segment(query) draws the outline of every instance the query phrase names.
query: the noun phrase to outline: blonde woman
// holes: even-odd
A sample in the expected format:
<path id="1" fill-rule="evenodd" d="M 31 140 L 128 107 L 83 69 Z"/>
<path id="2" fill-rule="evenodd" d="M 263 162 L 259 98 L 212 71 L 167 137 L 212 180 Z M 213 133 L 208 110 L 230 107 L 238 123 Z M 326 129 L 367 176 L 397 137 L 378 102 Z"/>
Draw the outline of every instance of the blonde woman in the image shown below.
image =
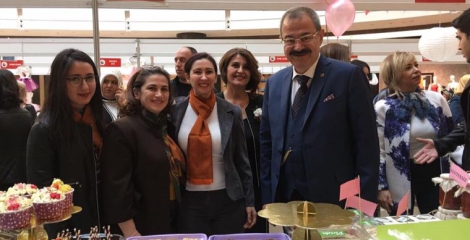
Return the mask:
<path id="1" fill-rule="evenodd" d="M 22 82 L 18 81 L 17 82 L 19 89 L 19 98 L 20 98 L 22 102 L 21 102 L 20 106 L 28 111 L 31 115 L 31 125 L 34 124 L 35 120 L 37 116 L 37 113 L 35 108 L 32 104 L 28 104 L 27 101 L 27 95 L 26 84 Z"/>
<path id="2" fill-rule="evenodd" d="M 419 141 L 420 138 L 439 138 L 447 135 L 454 127 L 449 107 L 443 96 L 436 92 L 422 90 L 419 86 L 421 75 L 416 58 L 411 52 L 396 52 L 387 56 L 380 66 L 380 76 L 390 90 L 390 96 L 377 102 L 375 106 L 377 117 L 377 128 L 379 136 L 380 150 L 379 189 L 378 199 L 379 205 L 388 211 L 391 216 L 395 214 L 398 203 L 407 192 L 411 191 L 411 210 L 413 206 L 415 197 L 420 213 L 427 213 L 439 207 L 439 195 L 438 188 L 429 180 L 433 177 L 439 176 L 441 172 L 449 172 L 448 159 L 428 157 L 416 159 L 415 155 L 426 143 Z"/>
<path id="3" fill-rule="evenodd" d="M 454 90 L 454 96 L 450 99 L 450 103 L 449 103 L 452 114 L 452 119 L 453 117 L 454 124 L 458 125 L 461 124 L 465 125 L 465 120 L 463 115 L 462 110 L 460 103 L 461 96 L 464 89 L 467 84 L 467 83 L 470 78 L 470 74 L 467 74 L 460 78 L 459 82 L 456 86 Z"/>

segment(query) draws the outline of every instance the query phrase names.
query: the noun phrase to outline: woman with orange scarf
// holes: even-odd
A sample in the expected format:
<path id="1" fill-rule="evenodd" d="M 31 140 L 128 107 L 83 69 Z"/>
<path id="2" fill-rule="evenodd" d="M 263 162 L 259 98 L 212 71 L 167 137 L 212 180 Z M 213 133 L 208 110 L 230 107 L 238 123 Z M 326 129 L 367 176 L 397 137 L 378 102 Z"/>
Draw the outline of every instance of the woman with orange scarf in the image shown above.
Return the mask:
<path id="1" fill-rule="evenodd" d="M 167 117 L 171 107 L 172 101 L 170 86 L 170 76 L 163 68 L 155 67 L 142 69 L 134 74 L 128 83 L 126 95 L 127 103 L 120 112 L 123 117 L 109 124 L 106 130 L 102 155 L 103 183 L 103 211 L 106 222 L 113 224 L 118 224 L 123 233 L 125 238 L 133 236 L 163 234 L 176 232 L 176 218 L 177 202 L 181 201 L 180 186 L 180 178 L 184 169 L 184 155 L 170 136 L 174 133 L 174 128 L 169 122 Z"/>
<path id="2" fill-rule="evenodd" d="M 100 226 L 98 191 L 100 180 L 100 154 L 102 143 L 102 132 L 103 128 L 102 117 L 103 112 L 98 73 L 93 61 L 86 53 L 75 49 L 65 49 L 58 54 L 52 62 L 47 97 L 40 114 L 30 132 L 27 145 L 26 165 L 27 169 L 27 181 L 41 187 L 50 186 L 54 178 L 60 178 L 63 182 L 71 184 L 74 189 L 73 200 L 74 205 L 82 207 L 82 212 L 72 215 L 70 220 L 56 224 L 49 224 L 45 226 L 50 237 L 56 236 L 57 232 L 67 229 L 79 229 L 83 232 L 87 232 L 91 227 Z"/>
<path id="3" fill-rule="evenodd" d="M 172 113 L 172 119 L 176 127 L 176 133 L 179 145 L 187 157 L 187 179 L 181 206 L 180 227 L 180 232 L 187 233 L 203 233 L 209 236 L 216 234 L 243 233 L 245 228 L 251 228 L 256 222 L 256 212 L 254 206 L 254 196 L 251 170 L 248 158 L 241 111 L 239 107 L 215 96 L 213 89 L 217 78 L 217 65 L 213 57 L 206 53 L 199 53 L 190 57 L 185 64 L 185 73 L 192 86 L 189 97 L 176 104 Z"/>

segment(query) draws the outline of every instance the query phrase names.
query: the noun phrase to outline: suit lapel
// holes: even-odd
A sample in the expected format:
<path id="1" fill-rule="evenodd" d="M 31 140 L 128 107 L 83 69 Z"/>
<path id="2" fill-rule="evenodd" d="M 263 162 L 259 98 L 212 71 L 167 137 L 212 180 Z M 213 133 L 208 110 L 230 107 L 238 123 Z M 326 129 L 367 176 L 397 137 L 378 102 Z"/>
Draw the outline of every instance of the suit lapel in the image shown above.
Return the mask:
<path id="1" fill-rule="evenodd" d="M 222 152 L 224 156 L 226 145 L 227 147 L 228 140 L 231 134 L 234 119 L 234 115 L 233 111 L 231 107 L 227 105 L 228 103 L 223 100 L 219 98 L 216 99 L 217 103 L 217 111 L 219 123 L 221 134 L 221 142 Z"/>
<path id="2" fill-rule="evenodd" d="M 293 67 L 289 67 L 284 76 L 281 76 L 282 81 L 281 84 L 281 89 L 280 116 L 286 116 L 284 117 L 280 117 L 280 126 L 282 126 L 278 129 L 285 129 L 287 117 L 288 117 L 290 107 L 291 103 L 291 93 L 292 83 Z"/>
<path id="3" fill-rule="evenodd" d="M 308 119 L 315 105 L 316 104 L 321 93 L 325 83 L 328 77 L 328 74 L 330 70 L 329 63 L 330 65 L 330 60 L 329 60 L 321 55 L 320 54 L 320 59 L 318 61 L 312 81 L 309 87 L 310 88 L 308 101 L 306 111 L 306 113 L 304 117 L 304 121 L 302 127 L 304 127 L 306 122 Z"/>

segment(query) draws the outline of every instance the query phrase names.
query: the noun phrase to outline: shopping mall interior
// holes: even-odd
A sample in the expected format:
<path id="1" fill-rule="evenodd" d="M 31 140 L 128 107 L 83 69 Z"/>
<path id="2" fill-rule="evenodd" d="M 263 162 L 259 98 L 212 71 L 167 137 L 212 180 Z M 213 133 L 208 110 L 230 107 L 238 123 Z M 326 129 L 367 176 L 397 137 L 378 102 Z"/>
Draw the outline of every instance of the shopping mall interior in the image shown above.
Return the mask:
<path id="1" fill-rule="evenodd" d="M 309 6 L 317 10 L 326 33 L 323 43 L 337 42 L 350 47 L 351 57 L 367 62 L 371 67 L 371 72 L 378 73 L 380 64 L 387 54 L 397 50 L 412 51 L 420 61 L 422 73 L 433 74 L 444 87 L 450 82 L 450 74 L 458 79 L 469 72 L 459 52 L 442 62 L 434 62 L 422 57 L 418 45 L 421 35 L 435 27 L 449 27 L 452 20 L 470 6 L 470 1 L 427 1 L 403 0 L 399 1 L 381 0 L 352 0 L 356 11 L 354 22 L 340 37 L 336 37 L 329 29 L 325 20 L 325 11 L 332 1 L 324 0 L 299 0 L 295 1 L 275 0 L 240 1 L 222 0 L 198 0 L 190 1 L 172 0 L 160 1 L 78 0 L 26 0 L 8 1 L 0 1 L 0 52 L 3 60 L 15 60 L 20 62 L 11 64 L 8 68 L 15 72 L 16 67 L 23 64 L 32 68 L 32 76 L 42 85 L 46 82 L 51 62 L 55 55 L 64 48 L 73 47 L 84 51 L 96 59 L 102 59 L 100 71 L 103 74 L 119 69 L 125 75 L 135 66 L 155 65 L 162 66 L 171 74 L 175 74 L 173 56 L 181 46 L 192 46 L 198 50 L 211 53 L 217 60 L 229 49 L 235 47 L 242 47 L 251 51 L 259 61 L 260 72 L 267 77 L 289 64 L 283 56 L 283 50 L 279 35 L 279 21 L 284 11 L 290 7 L 300 5 Z M 35 101 L 40 104 L 42 94 L 36 94 Z M 383 84 L 379 83 L 377 89 L 384 88 Z"/>

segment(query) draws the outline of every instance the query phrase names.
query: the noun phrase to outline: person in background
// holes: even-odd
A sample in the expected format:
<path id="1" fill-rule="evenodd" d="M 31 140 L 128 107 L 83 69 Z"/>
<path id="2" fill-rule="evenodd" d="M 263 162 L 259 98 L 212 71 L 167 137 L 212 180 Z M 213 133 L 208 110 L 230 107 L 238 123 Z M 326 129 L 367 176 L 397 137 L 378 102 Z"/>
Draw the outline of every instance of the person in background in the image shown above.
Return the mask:
<path id="1" fill-rule="evenodd" d="M 19 106 L 23 101 L 19 96 L 19 90 L 17 81 L 13 73 L 8 70 L 0 69 L 0 191 L 6 191 L 10 187 L 17 183 L 26 183 L 26 146 L 27 140 L 31 127 L 31 114 L 27 111 Z"/>
<path id="2" fill-rule="evenodd" d="M 119 115 L 119 104 L 117 100 L 121 95 L 123 91 L 122 86 L 123 85 L 122 80 L 122 76 L 120 71 L 114 71 L 110 73 L 105 75 L 104 75 L 101 81 L 101 92 L 103 100 L 104 116 L 103 118 L 106 125 L 117 119 Z"/>
<path id="3" fill-rule="evenodd" d="M 50 73 L 50 80 L 47 90 L 46 98 L 40 114 L 29 135 L 26 154 L 27 182 L 35 184 L 40 188 L 50 186 L 54 178 L 59 178 L 65 183 L 71 184 L 74 189 L 73 200 L 74 205 L 82 207 L 82 211 L 73 215 L 69 220 L 54 224 L 44 225 L 50 237 L 65 229 L 77 229 L 84 233 L 88 232 L 91 227 L 98 226 L 100 230 L 100 209 L 98 195 L 98 191 L 100 183 L 100 158 L 102 142 L 102 134 L 104 125 L 102 120 L 103 108 L 98 72 L 92 59 L 82 51 L 74 49 L 65 49 L 56 55 L 52 63 Z"/>
<path id="4" fill-rule="evenodd" d="M 182 101 L 173 105 L 172 120 L 176 127 L 176 133 L 179 145 L 187 157 L 187 166 L 186 185 L 181 206 L 180 225 L 179 231 L 183 233 L 203 233 L 208 236 L 218 234 L 242 233 L 245 229 L 250 228 L 256 223 L 256 215 L 252 176 L 248 156 L 241 111 L 239 107 L 215 96 L 214 87 L 217 76 L 217 65 L 212 56 L 203 52 L 191 56 L 185 64 L 186 79 L 191 83 L 192 89 L 189 96 Z"/>
<path id="5" fill-rule="evenodd" d="M 259 174 L 260 168 L 259 155 L 260 151 L 259 138 L 260 120 L 261 108 L 263 104 L 263 95 L 257 94 L 258 86 L 261 76 L 258 70 L 258 62 L 250 51 L 243 48 L 233 48 L 226 52 L 219 61 L 220 75 L 222 80 L 227 87 L 224 92 L 217 93 L 217 96 L 222 98 L 235 105 L 239 105 L 242 110 L 242 114 L 249 159 L 252 172 L 254 186 L 253 186 L 255 197 L 255 208 L 257 212 L 262 209 L 261 200 L 261 194 Z M 267 233 L 267 224 L 265 218 L 258 218 L 256 224 L 251 228 L 245 232 L 262 233 Z"/>
<path id="6" fill-rule="evenodd" d="M 172 95 L 174 99 L 180 96 L 184 97 L 188 96 L 191 89 L 191 86 L 189 82 L 186 78 L 184 70 L 184 66 L 187 60 L 193 55 L 197 53 L 197 51 L 194 47 L 186 46 L 178 50 L 175 55 L 174 59 L 175 63 L 175 69 L 177 76 L 171 81 Z"/>
<path id="7" fill-rule="evenodd" d="M 449 103 L 451 112 L 452 113 L 452 117 L 455 125 L 460 125 L 465 126 L 465 119 L 462 112 L 461 104 L 460 102 L 462 93 L 464 90 L 470 78 L 470 74 L 468 74 L 461 77 L 458 83 L 454 89 L 455 92 Z"/>
<path id="8" fill-rule="evenodd" d="M 344 202 L 339 201 L 340 185 L 359 176 L 361 184 L 361 197 L 372 202 L 377 201 L 377 194 L 379 159 L 379 147 L 371 94 L 361 69 L 349 63 L 328 58 L 320 54 L 320 47 L 323 41 L 324 31 L 321 27 L 320 20 L 316 12 L 309 7 L 294 7 L 285 12 L 280 23 L 280 32 L 284 45 L 284 54 L 293 66 L 282 69 L 270 77 L 266 84 L 261 120 L 260 136 L 261 154 L 261 181 L 262 203 L 287 202 L 296 200 L 329 203 L 344 206 Z"/>
<path id="9" fill-rule="evenodd" d="M 470 99 L 469 96 L 470 88 L 467 84 L 462 92 L 460 99 L 461 99 L 460 103 L 463 117 L 465 121 L 465 125 L 457 124 L 456 128 L 449 135 L 439 138 L 434 138 L 418 139 L 426 145 L 413 157 L 417 160 L 441 157 L 457 149 L 461 145 L 465 144 L 462 159 L 462 169 L 469 171 L 470 169 L 470 135 L 466 134 L 466 130 L 470 129 L 470 112 L 468 111 L 468 107 Z M 461 52 L 467 63 L 470 63 L 470 9 L 467 9 L 458 17 L 452 21 L 453 28 L 456 28 L 456 37 L 459 42 L 458 48 Z"/>
<path id="10" fill-rule="evenodd" d="M 384 82 L 390 90 L 390 95 L 386 98 L 378 101 L 375 105 L 377 117 L 377 127 L 380 144 L 380 170 L 378 202 L 381 207 L 387 210 L 390 215 L 395 215 L 398 203 L 409 190 L 411 194 L 411 210 L 416 200 L 420 213 L 428 213 L 438 208 L 439 204 L 439 194 L 438 187 L 430 179 L 438 176 L 443 172 L 449 172 L 449 166 L 446 158 L 438 159 L 430 158 L 417 160 L 412 157 L 425 145 L 416 138 L 428 138 L 443 137 L 453 130 L 453 124 L 449 107 L 442 95 L 436 92 L 422 90 L 419 86 L 421 79 L 421 75 L 416 58 L 411 52 L 396 52 L 387 56 L 380 66 L 380 75 Z"/>
<path id="11" fill-rule="evenodd" d="M 27 104 L 27 93 L 26 86 L 23 82 L 17 81 L 17 82 L 19 89 L 19 96 L 22 101 L 21 103 L 21 107 L 27 110 L 31 115 L 31 125 L 33 125 L 37 116 L 37 114 L 36 110 L 34 106 L 30 104 Z"/>
<path id="12" fill-rule="evenodd" d="M 185 159 L 183 154 L 170 135 L 174 134 L 174 128 L 167 117 L 170 111 L 172 100 L 170 85 L 170 76 L 165 70 L 159 67 L 142 69 L 133 75 L 128 84 L 127 103 L 121 111 L 122 118 L 108 125 L 105 135 L 102 156 L 103 188 L 103 209 L 106 222 L 119 225 L 126 238 L 134 236 L 175 233 L 177 224 L 176 218 L 177 200 L 181 200 L 179 183 Z"/>
<path id="13" fill-rule="evenodd" d="M 350 62 L 350 51 L 349 47 L 338 43 L 329 43 L 324 45 L 320 47 L 320 52 L 323 56 L 341 61 L 348 62 Z"/>

